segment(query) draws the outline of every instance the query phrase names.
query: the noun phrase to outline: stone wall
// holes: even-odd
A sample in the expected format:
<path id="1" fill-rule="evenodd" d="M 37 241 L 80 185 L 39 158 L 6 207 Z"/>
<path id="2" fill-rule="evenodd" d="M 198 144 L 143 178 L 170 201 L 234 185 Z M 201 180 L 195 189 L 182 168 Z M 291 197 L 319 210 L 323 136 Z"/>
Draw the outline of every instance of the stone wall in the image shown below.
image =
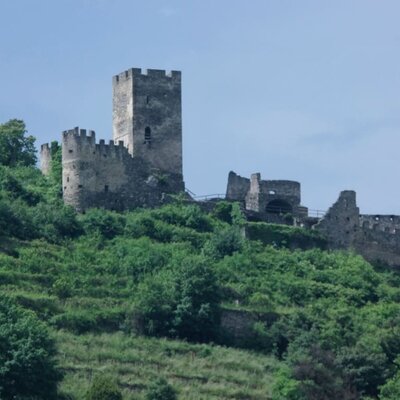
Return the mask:
<path id="1" fill-rule="evenodd" d="M 290 214 L 296 217 L 306 217 L 308 212 L 306 207 L 301 206 L 301 188 L 299 182 L 284 180 L 261 180 L 260 173 L 252 174 L 250 179 L 242 177 L 231 171 L 229 174 L 226 195 L 226 200 L 238 201 L 244 204 L 246 210 L 259 213 L 260 219 L 265 220 L 271 219 L 276 220 L 281 220 L 275 215 L 281 215 Z M 272 216 L 272 218 L 267 217 Z"/>
<path id="2" fill-rule="evenodd" d="M 228 180 L 226 194 L 226 199 L 232 201 L 236 201 L 243 202 L 250 188 L 250 179 L 242 177 L 232 171 L 230 171 L 228 176 Z"/>
<path id="3" fill-rule="evenodd" d="M 356 193 L 353 191 L 342 191 L 338 199 L 329 209 L 322 220 L 314 227 L 327 237 L 331 248 L 346 248 L 351 247 L 359 230 L 359 209 L 356 204 Z"/>
<path id="4" fill-rule="evenodd" d="M 388 265 L 392 267 L 400 267 L 400 231 L 398 228 L 400 221 L 400 217 L 392 215 L 360 215 L 359 209 L 356 204 L 356 193 L 353 191 L 342 191 L 338 199 L 328 211 L 324 217 L 314 228 L 321 232 L 327 238 L 330 248 L 337 249 L 353 249 L 367 260 L 373 263 L 380 263 Z"/>
<path id="5" fill-rule="evenodd" d="M 163 203 L 163 196 L 168 193 L 176 193 L 184 190 L 182 175 L 167 174 L 153 168 L 144 160 L 131 156 L 121 140 L 116 146 L 112 140 L 107 145 L 103 139 L 96 145 L 95 133 L 91 131 L 87 132 L 83 129 L 76 128 L 63 133 L 62 152 L 63 178 L 63 192 L 64 202 L 72 206 L 77 210 L 81 212 L 91 207 L 102 207 L 117 210 L 131 209 L 140 206 L 155 206 Z"/>
<path id="6" fill-rule="evenodd" d="M 368 229 L 372 229 L 376 231 L 380 231 L 390 233 L 395 233 L 400 231 L 400 216 L 392 215 L 371 215 L 361 214 L 360 217 L 360 223 L 363 228 Z"/>

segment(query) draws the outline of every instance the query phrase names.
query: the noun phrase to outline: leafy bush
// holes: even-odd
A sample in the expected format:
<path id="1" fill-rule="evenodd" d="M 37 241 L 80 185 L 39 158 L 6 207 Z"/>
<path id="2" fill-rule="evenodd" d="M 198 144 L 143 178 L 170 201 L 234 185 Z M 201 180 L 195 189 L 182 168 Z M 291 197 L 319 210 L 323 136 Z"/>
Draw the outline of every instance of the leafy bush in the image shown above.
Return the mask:
<path id="1" fill-rule="evenodd" d="M 0 299 L 0 399 L 9 400 L 17 398 L 55 399 L 57 392 L 57 383 L 61 380 L 61 375 L 57 368 L 54 357 L 56 352 L 54 342 L 50 337 L 46 328 L 32 313 L 23 310 L 15 305 L 8 299 Z"/>
<path id="2" fill-rule="evenodd" d="M 117 235 L 122 233 L 124 229 L 125 222 L 125 218 L 121 215 L 116 212 L 93 208 L 88 210 L 85 214 L 81 216 L 81 220 L 83 225 L 84 231 L 88 234 L 99 234 L 107 239 L 111 239 Z"/>
<path id="3" fill-rule="evenodd" d="M 220 230 L 213 234 L 210 240 L 205 244 L 204 249 L 204 254 L 216 260 L 220 259 L 226 256 L 231 256 L 234 252 L 242 250 L 244 240 L 239 227 L 228 227 Z"/>
<path id="4" fill-rule="evenodd" d="M 248 222 L 246 225 L 246 231 L 247 237 L 251 240 L 259 240 L 265 244 L 274 245 L 280 247 L 299 248 L 304 250 L 314 248 L 318 248 L 325 249 L 327 246 L 327 242 L 325 238 L 320 235 L 317 231 L 307 230 L 302 228 L 282 225 L 259 222 Z"/>
<path id="5" fill-rule="evenodd" d="M 174 273 L 168 272 L 162 272 L 145 280 L 139 287 L 135 297 L 134 318 L 138 330 L 148 335 L 165 336 L 176 336 L 190 340 L 202 342 L 215 339 L 219 333 L 220 313 L 220 298 L 219 289 L 214 275 L 211 269 L 207 267 L 204 260 L 200 258 L 189 258 L 184 260 Z"/>
<path id="6" fill-rule="evenodd" d="M 153 382 L 147 391 L 146 396 L 145 395 L 146 400 L 177 400 L 177 395 L 175 390 L 164 378 L 160 378 Z"/>
<path id="7" fill-rule="evenodd" d="M 122 394 L 118 387 L 117 383 L 112 377 L 105 375 L 97 375 L 94 379 L 86 395 L 86 400 L 122 400 Z"/>
<path id="8" fill-rule="evenodd" d="M 398 400 L 400 397 L 400 374 L 398 371 L 391 379 L 387 380 L 385 384 L 380 388 L 380 393 L 379 400 Z"/>

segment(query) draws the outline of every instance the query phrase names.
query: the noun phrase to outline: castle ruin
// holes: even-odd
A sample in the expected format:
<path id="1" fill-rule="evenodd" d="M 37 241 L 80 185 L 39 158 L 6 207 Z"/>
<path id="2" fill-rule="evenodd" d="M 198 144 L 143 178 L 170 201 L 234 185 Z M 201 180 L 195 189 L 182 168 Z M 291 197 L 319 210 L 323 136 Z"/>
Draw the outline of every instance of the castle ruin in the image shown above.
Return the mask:
<path id="1" fill-rule="evenodd" d="M 92 207 L 99 207 L 120 211 L 144 206 L 153 207 L 163 204 L 170 195 L 185 191 L 182 169 L 182 123 L 181 100 L 181 72 L 175 71 L 167 72 L 163 70 L 133 68 L 113 77 L 113 139 L 106 144 L 104 140 L 96 141 L 95 131 L 76 128 L 62 132 L 62 182 L 64 202 L 80 212 Z M 368 215 L 360 214 L 354 191 L 343 191 L 338 199 L 324 215 L 310 215 L 309 209 L 301 204 L 301 187 L 299 182 L 284 180 L 262 180 L 259 173 L 252 174 L 249 180 L 230 171 L 225 200 L 240 202 L 248 220 L 294 225 L 319 231 L 327 240 L 331 249 L 353 249 L 372 262 L 381 262 L 390 266 L 400 267 L 400 216 L 388 215 Z M 47 175 L 51 167 L 51 149 L 47 143 L 41 146 L 41 171 Z"/>
<path id="2" fill-rule="evenodd" d="M 62 181 L 64 202 L 81 213 L 90 207 L 101 207 L 120 211 L 141 206 L 155 206 L 162 203 L 166 195 L 184 191 L 182 168 L 182 124 L 181 101 L 181 72 L 150 69 L 144 70 L 133 68 L 113 77 L 113 139 L 106 143 L 103 139 L 96 143 L 95 131 L 76 128 L 62 132 Z M 48 174 L 51 163 L 51 153 L 48 143 L 41 146 L 41 167 L 44 174 Z"/>
<path id="3" fill-rule="evenodd" d="M 342 191 L 337 201 L 331 206 L 327 212 L 320 215 L 310 215 L 308 208 L 301 205 L 301 187 L 299 182 L 283 180 L 261 180 L 260 173 L 252 174 L 250 179 L 242 177 L 231 171 L 229 174 L 226 195 L 227 200 L 240 202 L 248 220 L 300 226 L 309 229 L 313 229 L 321 233 L 327 240 L 330 249 L 351 249 L 362 255 L 367 260 L 374 263 L 380 263 L 394 267 L 400 267 L 400 216 L 390 215 L 373 215 L 361 214 L 356 202 L 356 193 L 350 190 Z"/>

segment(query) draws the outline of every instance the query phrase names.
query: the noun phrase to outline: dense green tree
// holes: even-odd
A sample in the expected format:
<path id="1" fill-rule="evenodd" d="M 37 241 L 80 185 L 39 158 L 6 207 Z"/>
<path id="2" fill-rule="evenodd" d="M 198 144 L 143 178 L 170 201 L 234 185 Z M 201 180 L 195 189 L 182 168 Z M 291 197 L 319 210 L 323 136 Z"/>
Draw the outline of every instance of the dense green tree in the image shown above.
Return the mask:
<path id="1" fill-rule="evenodd" d="M 396 375 L 390 379 L 386 381 L 386 382 L 380 389 L 380 394 L 379 399 L 382 400 L 396 400 L 400 399 L 400 375 L 399 370 Z"/>
<path id="2" fill-rule="evenodd" d="M 5 400 L 18 399 L 27 399 L 47 400 L 56 398 L 57 390 L 57 384 L 61 378 L 61 374 L 57 369 L 54 358 L 56 352 L 54 342 L 50 337 L 44 324 L 37 319 L 32 313 L 23 310 L 16 306 L 7 298 L 0 300 L 0 398 Z"/>
<path id="3" fill-rule="evenodd" d="M 37 159 L 36 156 L 36 150 L 34 144 L 36 139 L 32 136 L 26 136 L 26 128 L 25 123 L 21 120 L 13 119 L 0 125 L 0 164 L 13 167 L 18 165 L 23 166 L 30 166 L 35 164 Z"/>
<path id="4" fill-rule="evenodd" d="M 201 342 L 209 341 L 215 339 L 218 335 L 220 320 L 220 294 L 215 275 L 212 270 L 202 258 L 192 258 L 183 263 L 176 278 L 176 284 L 177 304 L 174 313 L 173 325 L 179 337 L 186 338 L 190 340 Z"/>
<path id="5" fill-rule="evenodd" d="M 135 295 L 135 302 L 133 311 L 134 327 L 138 332 L 146 335 L 159 336 L 169 336 L 172 328 L 173 312 L 176 305 L 176 298 L 174 280 L 172 274 L 168 271 L 163 271 L 148 277 L 139 285 Z"/>
<path id="6" fill-rule="evenodd" d="M 203 258 L 199 257 L 194 257 L 183 260 L 182 265 L 176 267 L 175 273 L 163 271 L 147 279 L 140 285 L 136 295 L 134 310 L 134 319 L 140 331 L 149 335 L 179 337 L 193 341 L 202 342 L 216 339 L 219 331 L 220 315 L 220 299 L 219 288 L 216 282 L 216 278 L 211 268 L 207 266 Z"/>

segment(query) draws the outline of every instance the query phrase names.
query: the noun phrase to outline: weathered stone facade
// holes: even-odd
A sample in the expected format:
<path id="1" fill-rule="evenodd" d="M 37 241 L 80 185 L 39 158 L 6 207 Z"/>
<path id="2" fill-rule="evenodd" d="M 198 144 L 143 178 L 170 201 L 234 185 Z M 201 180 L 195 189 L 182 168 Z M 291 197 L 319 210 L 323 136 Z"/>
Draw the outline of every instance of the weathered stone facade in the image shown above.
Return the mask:
<path id="1" fill-rule="evenodd" d="M 229 175 L 226 196 L 227 200 L 241 202 L 248 219 L 275 223 L 292 224 L 306 228 L 318 230 L 327 240 L 330 249 L 352 249 L 371 262 L 384 264 L 394 267 L 400 267 L 400 216 L 392 215 L 361 215 L 356 203 L 356 192 L 349 190 L 341 192 L 339 198 L 322 217 L 309 216 L 307 208 L 300 205 L 301 197 L 299 182 L 276 180 L 261 180 L 260 173 L 252 174 L 250 179 L 242 177 L 231 171 Z M 290 219 L 284 217 L 290 214 L 294 217 Z"/>
<path id="2" fill-rule="evenodd" d="M 250 179 L 242 177 L 231 171 L 229 174 L 226 195 L 226 200 L 238 201 L 244 204 L 245 210 L 249 211 L 249 215 L 253 212 L 258 214 L 261 219 L 270 222 L 282 222 L 282 217 L 286 216 L 291 216 L 295 218 L 301 218 L 307 215 L 307 208 L 301 205 L 301 194 L 300 183 L 294 181 L 282 180 L 262 180 L 259 173 L 252 174 Z"/>
<path id="3" fill-rule="evenodd" d="M 388 215 L 364 215 L 360 213 L 356 203 L 356 193 L 353 191 L 343 191 L 337 200 L 321 220 L 321 221 L 313 227 L 318 230 L 326 236 L 331 248 L 346 249 L 352 249 L 363 256 L 367 260 L 374 263 L 380 263 L 395 267 L 400 267 L 400 216 Z"/>
<path id="4" fill-rule="evenodd" d="M 113 77 L 113 138 L 107 145 L 103 139 L 96 145 L 95 132 L 77 128 L 63 132 L 62 139 L 63 194 L 64 202 L 81 212 L 90 207 L 101 207 L 117 210 L 130 209 L 141 206 L 155 206 L 162 203 L 166 195 L 184 191 L 182 169 L 181 73 L 175 70 L 170 73 L 160 70 L 142 70 L 134 68 Z M 43 174 L 48 174 L 51 163 L 50 147 L 46 144 L 41 146 L 41 162 Z"/>

